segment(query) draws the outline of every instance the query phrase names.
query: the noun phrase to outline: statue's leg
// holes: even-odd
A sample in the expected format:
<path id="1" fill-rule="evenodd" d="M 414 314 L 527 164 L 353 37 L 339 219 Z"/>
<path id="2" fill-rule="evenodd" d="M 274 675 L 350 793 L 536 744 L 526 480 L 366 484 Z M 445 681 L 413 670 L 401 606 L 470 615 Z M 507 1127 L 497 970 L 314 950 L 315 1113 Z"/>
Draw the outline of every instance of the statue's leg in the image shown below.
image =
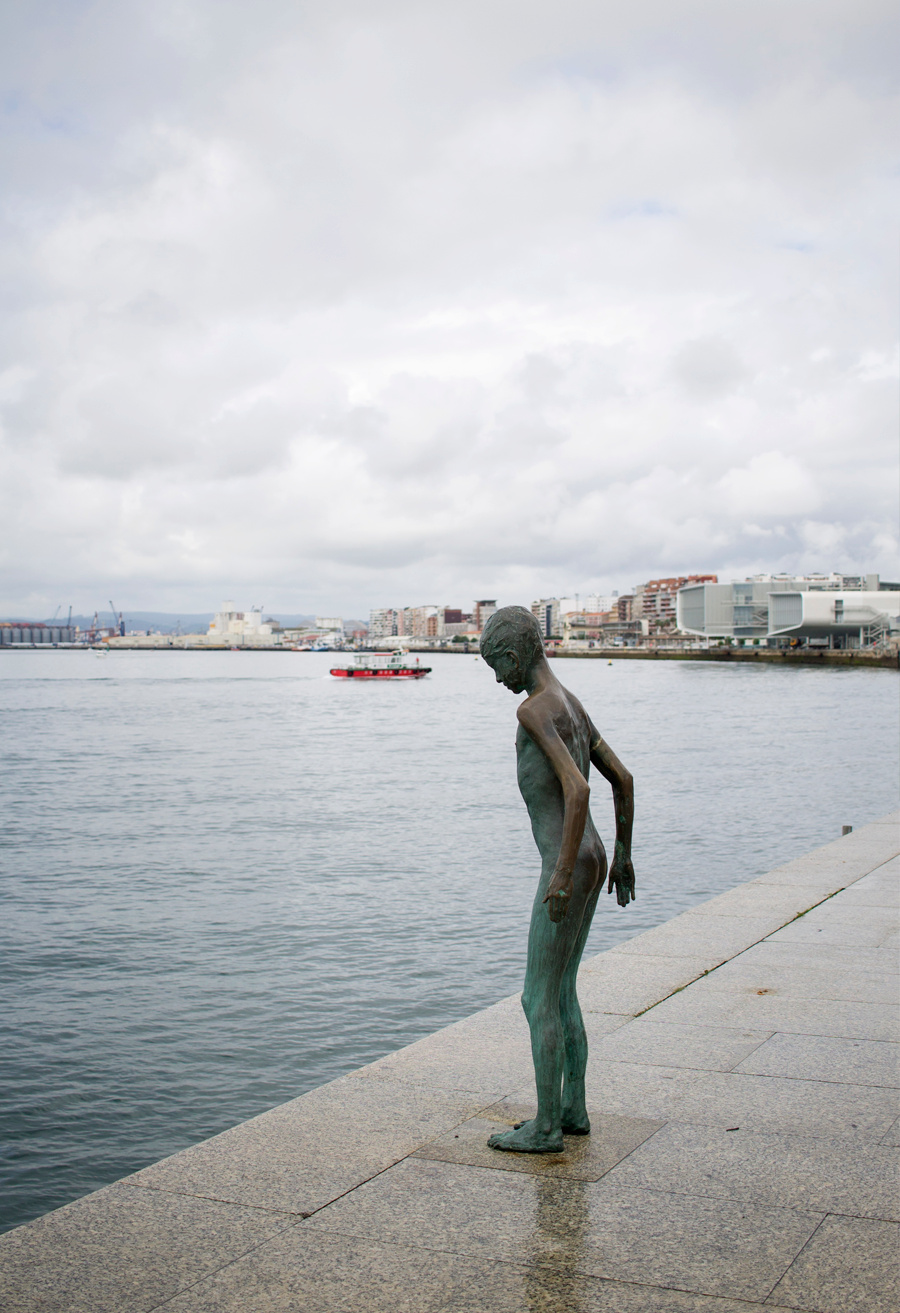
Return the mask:
<path id="1" fill-rule="evenodd" d="M 564 1134 L 590 1134 L 590 1126 L 585 1097 L 585 1075 L 588 1051 L 587 1038 L 576 990 L 577 973 L 590 929 L 602 882 L 598 880 L 595 888 L 587 900 L 577 942 L 564 972 L 560 995 L 560 1013 L 565 1052 L 561 1112 L 561 1127 Z"/>
<path id="2" fill-rule="evenodd" d="M 564 1146 L 562 1128 L 562 1091 L 566 1044 L 561 1014 L 561 991 L 567 965 L 580 939 L 581 925 L 588 900 L 594 891 L 586 894 L 583 883 L 577 880 L 572 903 L 563 921 L 552 923 L 544 898 L 550 873 L 545 873 L 547 878 L 541 880 L 533 909 L 529 936 L 528 959 L 522 1002 L 530 1026 L 538 1105 L 536 1117 L 507 1132 L 493 1135 L 488 1142 L 493 1148 L 522 1152 L 561 1152 Z"/>

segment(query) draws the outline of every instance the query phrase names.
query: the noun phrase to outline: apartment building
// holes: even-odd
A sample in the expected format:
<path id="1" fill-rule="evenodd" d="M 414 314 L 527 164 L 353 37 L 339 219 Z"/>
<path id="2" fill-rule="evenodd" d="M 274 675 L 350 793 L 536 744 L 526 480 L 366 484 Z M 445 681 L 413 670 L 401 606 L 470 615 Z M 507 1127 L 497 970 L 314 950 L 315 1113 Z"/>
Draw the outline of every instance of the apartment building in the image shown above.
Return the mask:
<path id="1" fill-rule="evenodd" d="M 398 635 L 399 615 L 398 611 L 392 608 L 371 609 L 368 633 L 368 638 L 376 640 L 382 640 L 393 637 Z"/>
<path id="2" fill-rule="evenodd" d="M 717 575 L 707 574 L 675 577 L 653 580 L 635 587 L 632 605 L 632 618 L 646 620 L 652 632 L 676 620 L 677 598 L 680 589 L 689 585 L 717 583 Z"/>
<path id="3" fill-rule="evenodd" d="M 593 614 L 609 612 L 615 609 L 618 599 L 618 592 L 614 591 L 611 595 L 590 594 L 584 599 L 583 608 L 585 613 Z"/>
<path id="4" fill-rule="evenodd" d="M 488 619 L 498 608 L 495 600 L 482 599 L 476 602 L 472 612 L 465 612 L 460 608 L 432 605 L 399 608 L 383 608 L 370 610 L 368 637 L 376 642 L 396 637 L 413 641 L 450 640 L 458 636 L 476 637 Z"/>
<path id="5" fill-rule="evenodd" d="M 595 641 L 604 638 L 605 627 L 617 625 L 617 613 L 611 610 L 599 612 L 585 610 L 565 613 L 562 617 L 562 637 L 565 644 L 569 644 L 575 641 Z"/>
<path id="6" fill-rule="evenodd" d="M 429 636 L 429 622 L 434 622 L 431 627 L 436 634 L 439 608 L 435 605 L 426 606 L 408 607 L 398 613 L 398 634 L 412 638 L 425 638 Z"/>
<path id="7" fill-rule="evenodd" d="M 567 614 L 581 611 L 577 598 L 568 598 L 549 598 L 534 600 L 530 608 L 538 623 L 545 638 L 562 637 L 563 617 Z"/>
<path id="8" fill-rule="evenodd" d="M 473 616 L 475 628 L 480 632 L 483 630 L 489 618 L 496 612 L 498 608 L 496 600 L 481 600 L 475 602 Z"/>

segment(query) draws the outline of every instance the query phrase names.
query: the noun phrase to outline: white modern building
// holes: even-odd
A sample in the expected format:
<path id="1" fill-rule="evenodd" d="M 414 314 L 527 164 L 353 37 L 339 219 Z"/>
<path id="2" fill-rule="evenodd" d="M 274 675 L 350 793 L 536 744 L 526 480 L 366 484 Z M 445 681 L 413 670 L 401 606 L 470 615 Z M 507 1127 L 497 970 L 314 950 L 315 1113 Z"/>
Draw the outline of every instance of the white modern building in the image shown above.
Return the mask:
<path id="1" fill-rule="evenodd" d="M 694 584 L 681 588 L 677 595 L 677 628 L 684 632 L 714 638 L 733 638 L 740 641 L 792 639 L 840 647 L 866 646 L 882 641 L 900 626 L 900 591 L 881 584 L 878 575 L 850 576 L 836 574 L 799 576 L 774 575 L 757 577 L 727 584 L 712 583 Z"/>
<path id="2" fill-rule="evenodd" d="M 768 610 L 769 636 L 807 639 L 820 642 L 827 639 L 830 646 L 863 647 L 882 642 L 900 631 L 900 591 L 807 591 L 770 592 Z"/>

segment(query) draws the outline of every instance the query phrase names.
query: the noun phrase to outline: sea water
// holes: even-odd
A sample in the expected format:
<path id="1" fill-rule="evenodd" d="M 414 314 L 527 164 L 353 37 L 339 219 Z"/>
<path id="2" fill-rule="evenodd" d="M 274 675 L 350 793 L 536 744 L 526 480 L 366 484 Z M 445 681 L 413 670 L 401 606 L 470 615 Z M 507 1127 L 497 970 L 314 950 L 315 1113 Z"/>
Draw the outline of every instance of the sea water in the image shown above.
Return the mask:
<path id="1" fill-rule="evenodd" d="M 474 655 L 424 656 L 434 673 L 418 682 L 332 680 L 328 653 L 92 651 L 0 652 L 2 905 L 0 955 L 2 1053 L 1 1226 L 21 1223 L 467 1015 L 521 987 L 528 920 L 539 865 L 515 779 L 515 699 Z M 586 953 L 596 953 L 839 835 L 843 824 L 861 825 L 896 806 L 897 676 L 892 671 L 603 659 L 553 663 L 635 778 L 637 902 L 625 910 L 603 895 Z M 591 805 L 600 834 L 611 848 L 614 815 L 608 785 L 594 774 Z"/>

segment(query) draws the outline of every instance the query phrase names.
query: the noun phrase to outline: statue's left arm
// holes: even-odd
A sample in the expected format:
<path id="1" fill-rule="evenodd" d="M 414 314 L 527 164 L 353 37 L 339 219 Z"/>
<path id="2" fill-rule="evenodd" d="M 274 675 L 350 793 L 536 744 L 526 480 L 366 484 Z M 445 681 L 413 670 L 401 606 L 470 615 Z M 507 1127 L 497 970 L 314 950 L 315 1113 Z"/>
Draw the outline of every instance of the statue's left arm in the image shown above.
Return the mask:
<path id="1" fill-rule="evenodd" d="M 591 762 L 612 786 L 616 820 L 616 836 L 614 857 L 609 870 L 608 893 L 615 887 L 619 905 L 624 907 L 635 898 L 635 878 L 631 855 L 634 803 L 633 777 L 609 746 L 601 737 L 595 727 L 591 724 Z"/>

